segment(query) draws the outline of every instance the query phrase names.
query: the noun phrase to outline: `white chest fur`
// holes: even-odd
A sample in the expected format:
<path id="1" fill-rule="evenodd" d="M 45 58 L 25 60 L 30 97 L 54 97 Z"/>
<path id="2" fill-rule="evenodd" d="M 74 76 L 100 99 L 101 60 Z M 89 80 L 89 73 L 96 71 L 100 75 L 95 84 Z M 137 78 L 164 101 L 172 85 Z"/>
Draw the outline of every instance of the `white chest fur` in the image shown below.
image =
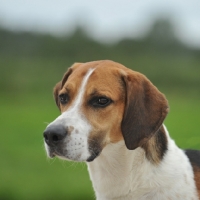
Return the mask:
<path id="1" fill-rule="evenodd" d="M 152 164 L 146 159 L 144 150 L 140 147 L 132 151 L 127 149 L 123 141 L 116 144 L 111 144 L 106 146 L 99 157 L 92 162 L 88 164 L 88 168 L 95 192 L 97 200 L 169 200 L 197 200 L 198 196 L 196 190 L 192 168 L 188 159 L 183 151 L 177 147 L 173 140 L 167 134 L 168 142 L 168 150 L 163 160 L 157 165 Z"/>

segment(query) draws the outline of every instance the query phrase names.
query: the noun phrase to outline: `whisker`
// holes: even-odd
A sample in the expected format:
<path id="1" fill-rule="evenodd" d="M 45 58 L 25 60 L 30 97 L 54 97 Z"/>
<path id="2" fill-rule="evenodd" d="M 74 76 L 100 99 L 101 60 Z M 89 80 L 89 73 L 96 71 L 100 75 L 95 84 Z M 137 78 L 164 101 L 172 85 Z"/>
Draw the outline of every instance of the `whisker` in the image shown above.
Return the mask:
<path id="1" fill-rule="evenodd" d="M 44 124 L 49 125 L 51 123 L 47 122 L 43 122 Z"/>

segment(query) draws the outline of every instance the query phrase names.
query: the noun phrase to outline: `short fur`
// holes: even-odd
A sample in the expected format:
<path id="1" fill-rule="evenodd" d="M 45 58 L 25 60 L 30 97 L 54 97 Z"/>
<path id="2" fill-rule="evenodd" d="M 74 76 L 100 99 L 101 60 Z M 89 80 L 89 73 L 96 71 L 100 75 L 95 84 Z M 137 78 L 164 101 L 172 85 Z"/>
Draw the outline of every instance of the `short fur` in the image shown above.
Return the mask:
<path id="1" fill-rule="evenodd" d="M 184 151 L 178 148 L 175 143 L 170 137 L 166 128 L 163 123 L 169 109 L 168 103 L 164 95 L 143 75 L 137 72 L 131 70 L 118 63 L 111 61 L 96 61 L 87 63 L 76 63 L 68 70 L 61 81 L 54 87 L 54 95 L 56 103 L 62 114 L 48 125 L 44 133 L 46 151 L 49 157 L 57 156 L 63 159 L 78 161 L 86 161 L 97 199 L 102 200 L 192 200 L 196 200 L 200 199 L 200 151 L 188 150 Z M 109 99 L 109 103 L 105 106 L 97 106 L 100 98 L 105 98 Z M 61 103 L 59 95 L 67 94 L 68 99 L 65 103 Z"/>

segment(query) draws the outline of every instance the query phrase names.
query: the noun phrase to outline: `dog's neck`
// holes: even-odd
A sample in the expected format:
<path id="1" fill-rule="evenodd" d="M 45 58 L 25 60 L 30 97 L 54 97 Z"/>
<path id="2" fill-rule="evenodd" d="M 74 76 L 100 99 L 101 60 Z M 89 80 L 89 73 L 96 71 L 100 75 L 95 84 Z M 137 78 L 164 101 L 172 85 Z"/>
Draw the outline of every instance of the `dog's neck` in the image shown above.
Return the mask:
<path id="1" fill-rule="evenodd" d="M 105 200 L 107 197 L 111 199 L 118 196 L 127 195 L 132 189 L 133 184 L 133 180 L 141 177 L 133 177 L 133 175 L 140 174 L 141 166 L 144 166 L 144 162 L 148 162 L 146 160 L 145 152 L 142 148 L 138 148 L 132 151 L 127 149 L 123 141 L 116 144 L 110 144 L 105 147 L 100 156 L 90 163 L 88 163 L 88 168 L 95 192 L 96 192 L 97 199 L 102 199 L 103 195 Z M 116 191 L 115 187 L 116 188 L 120 188 L 121 191 Z"/>
<path id="2" fill-rule="evenodd" d="M 124 141 L 121 141 L 120 143 L 107 145 L 102 152 L 100 156 L 90 163 L 88 163 L 88 167 L 91 179 L 93 183 L 94 190 L 96 191 L 97 199 L 101 199 L 103 194 L 107 196 L 102 199 L 107 199 L 106 197 L 110 197 L 111 200 L 115 196 L 125 196 L 127 199 L 132 198 L 128 196 L 131 191 L 137 191 L 145 185 L 146 179 L 146 175 L 150 175 L 148 170 L 154 167 L 151 161 L 147 159 L 147 155 L 145 149 L 140 147 L 134 150 L 128 150 L 125 145 Z M 118 188 L 117 192 L 115 188 Z M 101 198 L 97 197 L 101 195 Z"/>
<path id="3" fill-rule="evenodd" d="M 157 196 L 156 199 L 162 199 L 163 191 L 158 192 L 159 188 L 166 188 L 170 187 L 174 190 L 166 190 L 167 192 L 166 197 L 170 192 L 170 198 L 174 199 L 176 194 L 175 191 L 179 190 L 179 187 L 188 187 L 184 181 L 179 177 L 184 175 L 186 168 L 184 167 L 191 168 L 188 164 L 188 162 L 184 152 L 177 147 L 174 142 L 169 136 L 167 130 L 164 128 L 167 144 L 167 149 L 160 163 L 156 162 L 152 162 L 151 156 L 156 156 L 148 154 L 147 150 L 152 151 L 155 146 L 154 142 L 150 141 L 148 148 L 140 147 L 134 150 L 128 150 L 125 145 L 124 141 L 121 141 L 115 144 L 110 144 L 105 147 L 99 157 L 98 157 L 92 162 L 88 163 L 88 168 L 95 192 L 98 200 L 124 199 L 128 200 L 131 199 L 144 199 L 153 199 L 156 192 Z M 184 169 L 177 170 L 179 159 L 183 162 Z M 193 177 L 192 172 L 192 168 L 186 173 L 191 173 L 191 177 Z M 170 176 L 173 171 L 174 177 Z M 194 188 L 193 184 L 190 188 Z M 158 149 L 155 149 L 155 154 Z"/>

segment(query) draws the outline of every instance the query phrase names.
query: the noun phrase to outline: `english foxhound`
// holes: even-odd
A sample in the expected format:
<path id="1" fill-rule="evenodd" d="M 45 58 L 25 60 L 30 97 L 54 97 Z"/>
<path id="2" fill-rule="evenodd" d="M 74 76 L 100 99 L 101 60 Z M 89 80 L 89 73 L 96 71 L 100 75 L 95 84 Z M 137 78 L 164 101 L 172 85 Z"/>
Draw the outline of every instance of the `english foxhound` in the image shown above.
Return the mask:
<path id="1" fill-rule="evenodd" d="M 163 122 L 169 110 L 168 103 L 165 97 L 145 76 L 137 72 L 131 70 L 118 63 L 111 61 L 97 61 L 85 63 L 77 63 L 70 67 L 61 81 L 54 87 L 54 94 L 56 103 L 62 114 L 48 125 L 44 133 L 45 146 L 48 156 L 52 157 L 56 156 L 63 159 L 78 161 L 86 161 L 97 200 L 195 200 L 200 199 L 200 151 L 188 150 L 184 151 L 178 148 L 175 143 L 170 137 L 166 128 L 163 124 Z"/>

